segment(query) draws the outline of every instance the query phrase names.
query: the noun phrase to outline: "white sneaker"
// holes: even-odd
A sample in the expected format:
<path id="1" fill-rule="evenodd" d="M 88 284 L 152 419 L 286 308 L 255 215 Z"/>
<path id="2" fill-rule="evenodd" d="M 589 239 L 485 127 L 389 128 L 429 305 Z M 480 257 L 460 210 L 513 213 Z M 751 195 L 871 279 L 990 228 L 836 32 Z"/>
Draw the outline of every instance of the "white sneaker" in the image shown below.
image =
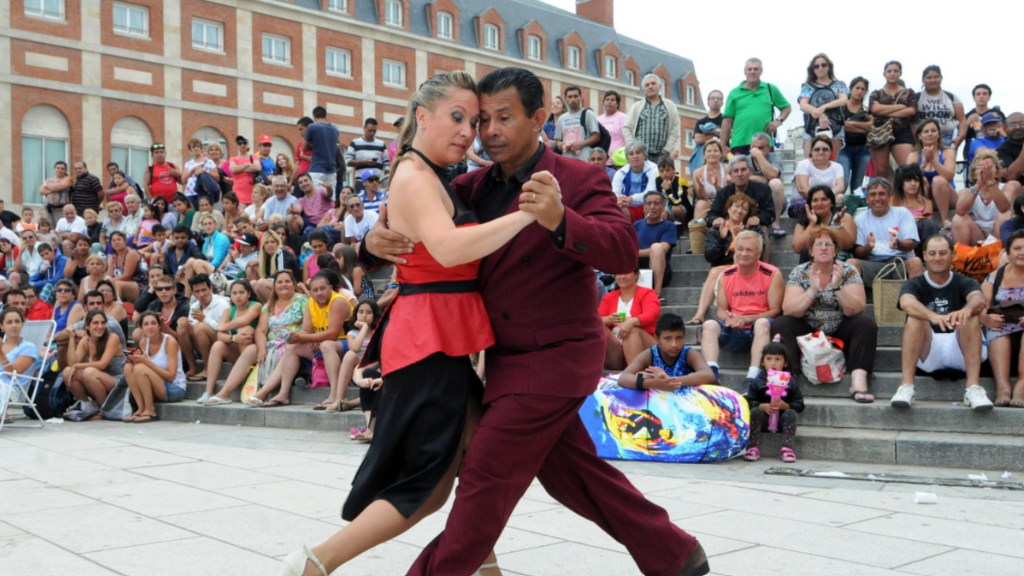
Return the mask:
<path id="1" fill-rule="evenodd" d="M 986 393 L 980 385 L 974 385 L 966 388 L 964 398 L 964 404 L 976 411 L 992 410 L 993 404 L 988 398 Z"/>
<path id="2" fill-rule="evenodd" d="M 891 406 L 895 408 L 910 408 L 913 403 L 915 394 L 915 388 L 913 384 L 902 384 L 898 389 L 891 401 Z"/>
<path id="3" fill-rule="evenodd" d="M 210 398 L 210 396 L 208 393 L 204 392 L 200 397 L 196 399 L 196 404 L 204 404 L 206 400 Z"/>

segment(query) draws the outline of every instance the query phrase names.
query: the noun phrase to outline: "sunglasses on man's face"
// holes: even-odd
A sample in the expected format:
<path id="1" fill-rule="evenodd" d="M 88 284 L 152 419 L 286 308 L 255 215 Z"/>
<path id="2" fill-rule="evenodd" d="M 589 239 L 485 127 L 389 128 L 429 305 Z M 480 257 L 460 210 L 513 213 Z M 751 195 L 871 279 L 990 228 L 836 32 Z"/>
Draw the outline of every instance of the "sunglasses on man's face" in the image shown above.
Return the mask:
<path id="1" fill-rule="evenodd" d="M 270 147 L 273 145 L 268 143 L 263 143 L 259 145 L 261 146 L 259 147 Z"/>
<path id="2" fill-rule="evenodd" d="M 56 288 L 55 291 L 57 293 L 68 293 L 73 291 L 69 288 L 61 287 L 60 288 Z"/>
<path id="3" fill-rule="evenodd" d="M 170 291 L 174 289 L 174 287 L 172 286 L 157 286 L 159 287 L 155 287 L 155 290 L 160 292 L 165 291 Z"/>

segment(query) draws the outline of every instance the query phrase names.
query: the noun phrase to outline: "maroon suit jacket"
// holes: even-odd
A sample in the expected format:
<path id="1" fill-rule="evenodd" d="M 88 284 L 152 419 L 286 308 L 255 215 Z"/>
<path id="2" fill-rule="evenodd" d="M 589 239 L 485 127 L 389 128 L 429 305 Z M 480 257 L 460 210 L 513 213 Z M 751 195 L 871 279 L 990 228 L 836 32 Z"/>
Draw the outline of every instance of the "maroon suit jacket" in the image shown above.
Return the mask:
<path id="1" fill-rule="evenodd" d="M 496 345 L 487 351 L 485 403 L 510 393 L 564 397 L 582 397 L 593 393 L 603 372 L 606 338 L 599 313 L 594 268 L 614 275 L 636 269 L 639 248 L 635 230 L 619 209 L 604 169 L 579 160 L 564 158 L 547 150 L 536 164 L 535 171 L 549 170 L 560 184 L 566 219 L 564 248 L 559 249 L 548 230 L 536 224 L 528 226 L 510 242 L 483 260 L 480 270 L 481 291 L 496 339 Z M 491 171 L 500 169 L 496 164 L 490 169 L 480 169 L 456 179 L 452 187 L 474 212 L 478 201 L 490 186 Z M 518 209 L 518 199 L 509 206 L 509 213 Z"/>

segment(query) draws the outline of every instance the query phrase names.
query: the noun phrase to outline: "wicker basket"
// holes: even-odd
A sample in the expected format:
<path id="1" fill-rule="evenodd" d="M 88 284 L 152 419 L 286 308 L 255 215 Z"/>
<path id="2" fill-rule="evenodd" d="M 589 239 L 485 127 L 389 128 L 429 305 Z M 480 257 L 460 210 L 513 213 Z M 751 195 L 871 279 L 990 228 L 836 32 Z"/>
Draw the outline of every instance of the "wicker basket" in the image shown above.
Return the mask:
<path id="1" fill-rule="evenodd" d="M 906 321 L 906 314 L 898 309 L 897 305 L 901 289 L 907 280 L 906 264 L 902 258 L 897 257 L 880 270 L 873 282 L 873 297 L 875 318 L 877 326 L 904 326 Z"/>
<path id="2" fill-rule="evenodd" d="M 705 218 L 709 211 L 705 210 L 688 223 L 688 231 L 690 247 L 690 254 L 703 255 L 706 249 L 706 239 L 709 228 Z"/>

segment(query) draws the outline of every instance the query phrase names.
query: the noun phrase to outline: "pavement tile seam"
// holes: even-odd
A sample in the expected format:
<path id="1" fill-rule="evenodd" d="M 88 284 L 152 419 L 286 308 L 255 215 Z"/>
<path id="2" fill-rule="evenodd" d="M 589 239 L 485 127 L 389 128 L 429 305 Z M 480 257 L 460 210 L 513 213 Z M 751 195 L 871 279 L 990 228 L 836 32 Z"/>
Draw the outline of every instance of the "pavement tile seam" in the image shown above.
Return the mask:
<path id="1" fill-rule="evenodd" d="M 119 575 L 126 576 L 110 567 L 99 562 L 83 553 L 77 553 L 57 543 L 27 532 L 21 535 L 12 536 L 7 538 L 0 538 L 0 541 L 16 539 L 34 539 L 38 540 L 63 551 L 78 558 L 82 559 L 94 565 L 103 570 Z"/>

